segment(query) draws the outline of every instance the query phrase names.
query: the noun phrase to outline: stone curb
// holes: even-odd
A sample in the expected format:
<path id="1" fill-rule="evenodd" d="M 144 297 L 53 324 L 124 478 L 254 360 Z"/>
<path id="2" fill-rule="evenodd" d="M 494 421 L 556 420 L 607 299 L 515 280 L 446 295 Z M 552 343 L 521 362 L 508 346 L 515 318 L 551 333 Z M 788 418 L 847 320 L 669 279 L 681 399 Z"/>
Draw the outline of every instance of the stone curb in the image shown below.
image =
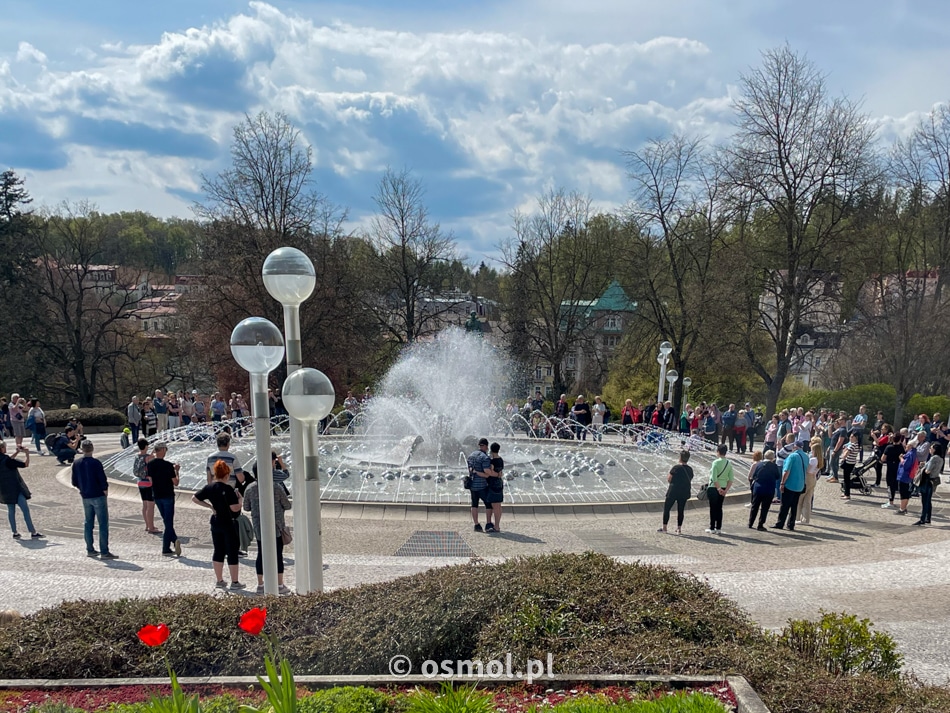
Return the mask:
<path id="1" fill-rule="evenodd" d="M 643 682 L 667 685 L 671 689 L 702 687 L 725 682 L 730 686 L 737 700 L 737 713 L 771 713 L 745 678 L 741 676 L 728 676 L 724 679 L 718 676 L 631 676 L 620 674 L 579 676 L 555 674 L 551 676 L 544 675 L 534 680 L 539 683 L 633 685 Z M 353 675 L 349 676 L 295 676 L 294 681 L 299 686 L 307 688 L 328 688 L 336 686 L 357 686 L 378 687 L 433 684 L 445 681 L 463 684 L 477 681 L 480 686 L 493 686 L 523 683 L 524 678 L 463 676 L 443 677 L 372 675 Z M 168 678 L 144 678 L 74 679 L 14 679 L 0 680 L 0 690 L 82 688 L 115 688 L 127 686 L 163 686 L 169 683 Z M 182 677 L 178 679 L 181 685 L 218 685 L 244 688 L 260 686 L 257 678 L 246 676 L 209 676 L 205 677 Z"/>

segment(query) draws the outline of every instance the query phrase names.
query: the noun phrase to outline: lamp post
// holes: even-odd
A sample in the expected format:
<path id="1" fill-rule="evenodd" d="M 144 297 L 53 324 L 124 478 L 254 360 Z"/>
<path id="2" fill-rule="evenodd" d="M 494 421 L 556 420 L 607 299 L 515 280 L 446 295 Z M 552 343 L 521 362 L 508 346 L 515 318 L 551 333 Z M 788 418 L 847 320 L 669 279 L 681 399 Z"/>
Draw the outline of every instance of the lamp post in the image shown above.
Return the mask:
<path id="1" fill-rule="evenodd" d="M 660 345 L 657 360 L 660 367 L 660 371 L 657 402 L 662 403 L 664 400 L 664 382 L 666 378 L 666 369 L 670 354 L 673 350 L 671 343 L 667 341 L 663 341 Z"/>
<path id="2" fill-rule="evenodd" d="M 674 397 L 674 385 L 679 377 L 678 372 L 674 369 L 670 369 L 666 375 L 666 379 L 669 385 L 668 395 L 668 399 L 672 404 Z"/>
<path id="3" fill-rule="evenodd" d="M 689 389 L 692 383 L 692 379 L 689 377 L 683 377 L 683 384 L 685 392 L 685 403 L 689 403 Z"/>
<path id="4" fill-rule="evenodd" d="M 311 296 L 315 286 L 315 271 L 312 261 L 300 250 L 290 247 L 281 247 L 269 254 L 263 263 L 262 276 L 265 287 L 270 295 L 282 305 L 286 343 L 286 364 L 288 376 L 300 368 L 302 363 L 299 308 L 302 303 Z M 310 500 L 304 492 L 306 486 L 303 470 L 303 446 L 302 425 L 288 409 L 290 416 L 290 435 L 292 470 L 292 482 L 294 491 L 293 506 L 294 521 L 298 529 L 303 531 L 303 536 L 298 538 L 295 547 L 297 567 L 296 572 L 296 590 L 299 595 L 314 590 L 317 579 L 311 569 L 311 565 L 318 559 L 320 569 L 318 581 L 322 582 L 322 552 L 314 554 L 309 551 L 311 520 L 313 515 L 307 508 Z M 319 488 L 315 485 L 317 489 L 317 508 L 319 508 Z M 316 516 L 319 524 L 319 511 Z"/>
<path id="5" fill-rule="evenodd" d="M 250 373 L 250 388 L 257 460 L 261 532 L 261 551 L 265 594 L 278 595 L 275 505 L 271 456 L 269 407 L 267 392 L 267 375 L 280 364 L 284 356 L 284 346 L 280 331 L 274 324 L 260 317 L 251 317 L 240 322 L 232 332 L 230 342 L 231 351 L 236 363 Z"/>
<path id="6" fill-rule="evenodd" d="M 319 422 L 331 412 L 335 401 L 335 391 L 328 377 L 320 371 L 309 368 L 301 368 L 288 375 L 282 389 L 283 402 L 290 416 L 303 426 L 301 436 L 303 457 L 296 467 L 297 472 L 302 472 L 305 484 L 297 496 L 307 500 L 306 507 L 310 518 L 305 535 L 309 538 L 308 549 L 310 556 L 310 591 L 323 592 L 322 529 L 318 468 L 319 462 L 317 435 Z"/>

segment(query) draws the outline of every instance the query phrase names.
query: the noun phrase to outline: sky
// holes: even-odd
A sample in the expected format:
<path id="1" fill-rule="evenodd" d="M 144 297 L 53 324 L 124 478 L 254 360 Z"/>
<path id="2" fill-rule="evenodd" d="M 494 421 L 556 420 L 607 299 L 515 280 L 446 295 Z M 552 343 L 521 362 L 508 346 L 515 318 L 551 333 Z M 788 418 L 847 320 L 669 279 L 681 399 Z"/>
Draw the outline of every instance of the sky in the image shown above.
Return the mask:
<path id="1" fill-rule="evenodd" d="M 162 216 L 192 217 L 203 175 L 212 176 L 227 166 L 232 129 L 248 113 L 284 111 L 312 147 L 316 188 L 348 211 L 353 230 L 369 223 L 377 182 L 386 168 L 409 169 L 424 184 L 430 217 L 457 237 L 460 253 L 476 261 L 497 256 L 499 243 L 511 235 L 511 213 L 531 210 L 542 191 L 561 187 L 590 195 L 597 209 L 616 210 L 630 197 L 623 153 L 676 131 L 721 140 L 732 132 L 732 105 L 741 75 L 759 64 L 762 51 L 785 44 L 809 57 L 827 77 L 829 90 L 860 102 L 885 144 L 908 132 L 936 104 L 950 99 L 950 4 L 942 0 L 503 0 L 353 0 L 349 2 L 200 0 L 5 0 L 0 45 L 0 170 L 11 168 L 24 178 L 37 206 L 88 199 L 102 211 L 143 210 Z"/>

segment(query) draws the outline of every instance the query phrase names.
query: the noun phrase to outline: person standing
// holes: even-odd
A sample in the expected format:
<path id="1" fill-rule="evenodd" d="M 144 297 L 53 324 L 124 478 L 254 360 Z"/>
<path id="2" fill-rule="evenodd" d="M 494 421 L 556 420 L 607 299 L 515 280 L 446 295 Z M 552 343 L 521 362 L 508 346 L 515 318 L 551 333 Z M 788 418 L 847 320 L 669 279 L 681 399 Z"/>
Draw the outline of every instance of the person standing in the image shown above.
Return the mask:
<path id="1" fill-rule="evenodd" d="M 684 449 L 680 453 L 678 463 L 671 468 L 667 479 L 669 484 L 664 505 L 662 525 L 659 531 L 666 533 L 673 504 L 677 504 L 677 522 L 676 533 L 681 534 L 685 511 L 685 505 L 691 494 L 691 486 L 694 475 L 692 468 L 688 464 L 690 452 Z"/>
<path id="2" fill-rule="evenodd" d="M 487 479 L 488 486 L 488 496 L 491 506 L 486 514 L 488 521 L 485 528 L 485 532 L 500 532 L 500 520 L 502 513 L 502 505 L 504 497 L 504 484 L 503 473 L 505 465 L 504 460 L 500 455 L 500 444 L 496 442 L 490 445 L 490 455 L 491 467 L 493 475 Z"/>
<path id="3" fill-rule="evenodd" d="M 202 397 L 198 394 L 197 390 L 192 390 L 192 398 L 195 422 L 202 423 L 206 422 L 207 415 L 207 411 L 205 403 Z"/>
<path id="4" fill-rule="evenodd" d="M 930 445 L 930 458 L 920 469 L 917 479 L 918 490 L 921 500 L 921 514 L 919 520 L 913 524 L 919 526 L 931 524 L 932 508 L 932 500 L 935 488 L 940 481 L 940 473 L 944 466 L 944 459 L 941 453 L 941 446 L 935 442 Z"/>
<path id="5" fill-rule="evenodd" d="M 47 430 L 45 414 L 41 407 L 38 399 L 32 399 L 30 402 L 30 408 L 27 417 L 27 422 L 32 424 L 31 430 L 34 443 L 36 446 L 38 455 L 42 455 L 42 447 L 47 434 Z"/>
<path id="6" fill-rule="evenodd" d="M 732 463 L 726 457 L 729 448 L 723 443 L 717 447 L 718 458 L 711 464 L 709 483 L 707 487 L 707 500 L 709 505 L 710 525 L 704 532 L 712 534 L 721 534 L 722 528 L 724 499 L 734 480 L 734 476 Z"/>
<path id="7" fill-rule="evenodd" d="M 579 395 L 576 400 L 572 408 L 571 413 L 572 417 L 575 422 L 575 436 L 577 440 L 587 440 L 587 436 L 592 420 L 591 407 L 586 401 L 584 395 Z"/>
<path id="8" fill-rule="evenodd" d="M 14 457 L 7 455 L 5 442 L 0 439 L 0 503 L 6 504 L 8 512 L 8 517 L 14 540 L 21 538 L 16 526 L 16 508 L 19 507 L 26 526 L 35 540 L 44 536 L 35 529 L 27 501 L 32 495 L 18 470 L 29 467 L 30 452 L 28 447 L 17 445 Z M 24 461 L 17 459 L 15 455 L 20 453 L 24 453 Z"/>
<path id="9" fill-rule="evenodd" d="M 803 449 L 807 445 L 792 441 L 790 452 L 784 459 L 780 484 L 781 502 L 777 522 L 771 526 L 775 529 L 784 529 L 787 524 L 787 530 L 794 531 L 797 518 L 798 501 L 805 489 L 805 479 L 808 468 L 808 458 Z"/>
<path id="10" fill-rule="evenodd" d="M 148 479 L 147 466 L 152 457 L 148 451 L 149 442 L 144 438 L 140 438 L 136 443 L 138 451 L 133 461 L 133 474 L 136 479 L 142 503 L 142 514 L 147 534 L 157 534 L 162 532 L 155 528 L 154 517 L 155 504 L 151 481 Z"/>
<path id="11" fill-rule="evenodd" d="M 851 500 L 851 477 L 858 461 L 859 451 L 860 447 L 858 434 L 853 431 L 849 436 L 848 443 L 844 446 L 843 453 L 843 460 L 841 460 L 841 467 L 844 479 L 843 486 L 844 492 L 840 499 L 847 500 Z"/>
<path id="12" fill-rule="evenodd" d="M 211 418 L 212 422 L 221 422 L 224 418 L 227 406 L 226 402 L 222 400 L 221 396 L 219 392 L 214 393 L 210 406 Z"/>
<path id="13" fill-rule="evenodd" d="M 181 416 L 181 426 L 187 426 L 191 424 L 194 416 L 194 396 L 190 396 L 183 392 L 179 392 L 179 397 Z"/>
<path id="14" fill-rule="evenodd" d="M 829 453 L 829 473 L 828 482 L 834 483 L 838 482 L 838 474 L 841 456 L 848 441 L 846 422 L 844 418 L 839 417 L 835 422 L 835 429 L 831 435 L 831 443 Z"/>
<path id="15" fill-rule="evenodd" d="M 721 414 L 721 424 L 722 428 L 721 437 L 721 443 L 725 444 L 728 442 L 730 452 L 735 450 L 735 427 L 738 417 L 736 410 L 735 404 L 729 404 L 727 410 Z"/>
<path id="16" fill-rule="evenodd" d="M 243 499 L 240 493 L 228 482 L 232 472 L 225 460 L 216 460 L 212 468 L 213 482 L 204 486 L 192 496 L 192 501 L 197 505 L 211 509 L 210 527 L 213 545 L 212 564 L 217 588 L 224 589 L 228 586 L 222 577 L 225 559 L 227 560 L 231 582 L 229 590 L 241 590 L 247 587 L 239 581 L 238 533 L 236 518 L 240 514 Z"/>
<path id="17" fill-rule="evenodd" d="M 733 429 L 735 438 L 737 452 L 744 455 L 746 451 L 746 444 L 748 425 L 747 427 L 746 411 L 743 409 L 739 409 Z"/>
<path id="18" fill-rule="evenodd" d="M 126 406 L 126 412 L 128 425 L 132 432 L 132 440 L 137 442 L 142 422 L 142 414 L 138 396 L 132 396 L 130 403 Z"/>
<path id="19" fill-rule="evenodd" d="M 94 446 L 90 440 L 84 440 L 80 446 L 82 454 L 72 465 L 71 484 L 79 490 L 82 499 L 84 514 L 84 536 L 88 556 L 109 560 L 119 558 L 109 549 L 109 519 L 107 498 L 108 492 L 108 482 L 101 462 L 93 456 Z M 99 533 L 99 551 L 95 550 L 93 534 L 96 521 L 98 521 Z"/>
<path id="20" fill-rule="evenodd" d="M 750 474 L 752 489 L 752 502 L 749 519 L 748 527 L 752 528 L 758 519 L 757 530 L 766 531 L 765 523 L 772 503 L 772 498 L 776 488 L 776 484 L 781 480 L 781 473 L 775 462 L 775 453 L 772 449 L 764 453 L 763 459 Z"/>
<path id="21" fill-rule="evenodd" d="M 25 436 L 25 423 L 26 415 L 24 411 L 25 400 L 20 397 L 18 393 L 12 393 L 9 407 L 11 427 L 17 450 L 22 446 L 23 439 Z"/>
<path id="22" fill-rule="evenodd" d="M 487 478 L 492 476 L 491 460 L 488 454 L 489 442 L 487 438 L 481 438 L 478 442 L 478 448 L 469 455 L 467 462 L 471 484 L 470 490 L 471 496 L 471 513 L 474 524 L 474 531 L 483 532 L 482 526 L 479 522 L 479 503 L 483 502 L 488 512 L 491 508 L 491 504 L 488 499 L 487 490 Z"/>
<path id="23" fill-rule="evenodd" d="M 155 504 L 163 520 L 162 555 L 167 556 L 181 556 L 181 545 L 174 527 L 175 505 L 175 488 L 179 483 L 179 464 L 174 464 L 166 460 L 167 450 L 167 444 L 163 442 L 155 443 L 153 459 L 147 464 L 147 471 L 148 477 L 151 482 Z"/>
<path id="24" fill-rule="evenodd" d="M 811 453 L 806 478 L 805 490 L 800 503 L 798 518 L 798 522 L 804 524 L 810 524 L 810 520 L 812 513 L 814 493 L 818 478 L 818 474 L 823 467 L 824 454 L 820 438 L 812 439 L 810 447 Z"/>
<path id="25" fill-rule="evenodd" d="M 593 434 L 594 441 L 602 441 L 604 428 L 605 424 L 606 406 L 603 402 L 601 396 L 596 396 L 593 404 L 591 407 L 591 414 Z"/>
<path id="26" fill-rule="evenodd" d="M 174 392 L 168 392 L 167 399 L 168 421 L 168 428 L 171 430 L 178 428 L 181 424 L 181 415 L 182 411 L 180 403 L 177 396 Z"/>
<path id="27" fill-rule="evenodd" d="M 905 452 L 900 458 L 900 463 L 898 467 L 897 478 L 898 489 L 900 497 L 900 506 L 895 514 L 900 515 L 906 515 L 909 502 L 911 496 L 913 480 L 918 463 L 917 440 L 912 437 L 908 442 Z"/>
<path id="28" fill-rule="evenodd" d="M 864 434 L 868 424 L 868 418 L 866 410 L 866 405 L 862 404 L 859 408 L 859 412 L 853 417 L 851 427 L 851 433 L 857 436 L 858 440 L 859 456 L 859 461 L 864 462 Z"/>
<path id="29" fill-rule="evenodd" d="M 216 463 L 223 461 L 229 469 L 229 483 L 232 487 L 236 487 L 238 482 L 237 473 L 239 472 L 243 473 L 242 466 L 233 453 L 229 452 L 229 448 L 231 443 L 231 437 L 229 433 L 222 431 L 216 437 L 217 450 L 208 457 L 206 465 L 206 472 L 207 484 L 211 485 L 213 481 L 213 469 Z"/>
<path id="30" fill-rule="evenodd" d="M 882 505 L 882 509 L 888 509 L 894 507 L 894 502 L 898 489 L 898 473 L 899 467 L 904 450 L 901 433 L 892 433 L 889 438 L 889 442 L 882 452 L 882 458 L 885 468 L 885 483 L 888 489 L 888 501 Z"/>
<path id="31" fill-rule="evenodd" d="M 284 585 L 284 568 L 283 549 L 284 545 L 282 532 L 285 527 L 285 512 L 291 508 L 291 503 L 287 494 L 281 483 L 275 480 L 273 484 L 274 494 L 274 513 L 276 528 L 277 567 L 278 573 L 278 594 L 283 595 L 291 594 L 291 590 Z M 244 495 L 243 510 L 250 513 L 257 543 L 257 555 L 255 565 L 258 583 L 256 593 L 264 594 L 262 547 L 262 541 L 259 481 L 254 481 L 248 485 Z M 254 472 L 257 476 L 255 463 Z"/>
<path id="32" fill-rule="evenodd" d="M 156 432 L 164 432 L 168 427 L 168 414 L 167 401 L 165 396 L 161 389 L 156 389 L 152 401 L 152 405 L 156 418 L 157 428 Z"/>

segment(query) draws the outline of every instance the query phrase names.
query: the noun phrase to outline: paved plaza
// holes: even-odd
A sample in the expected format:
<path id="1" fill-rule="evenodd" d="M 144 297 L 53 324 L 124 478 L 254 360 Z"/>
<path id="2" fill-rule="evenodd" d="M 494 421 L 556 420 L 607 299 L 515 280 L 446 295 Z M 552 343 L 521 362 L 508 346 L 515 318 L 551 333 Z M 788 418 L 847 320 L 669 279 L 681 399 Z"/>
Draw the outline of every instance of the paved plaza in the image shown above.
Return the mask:
<path id="1" fill-rule="evenodd" d="M 789 618 L 817 617 L 819 610 L 846 611 L 867 617 L 897 640 L 911 670 L 925 680 L 941 684 L 950 680 L 950 660 L 945 645 L 950 633 L 950 490 L 934 499 L 934 526 L 913 527 L 920 504 L 914 499 L 905 518 L 883 509 L 884 490 L 842 502 L 838 485 L 818 484 L 813 524 L 799 526 L 795 532 L 759 532 L 746 528 L 748 510 L 738 503 L 727 506 L 723 536 L 704 535 L 708 523 L 705 509 L 687 510 L 683 536 L 658 533 L 659 512 L 597 514 L 541 512 L 503 515 L 503 534 L 474 533 L 467 513 L 436 514 L 327 505 L 323 514 L 325 581 L 328 589 L 381 581 L 475 558 L 488 561 L 521 555 L 595 550 L 627 562 L 637 561 L 667 565 L 702 578 L 733 599 L 764 627 L 780 627 Z M 115 487 L 110 498 L 111 548 L 120 559 L 107 562 L 86 558 L 82 532 L 83 517 L 79 492 L 68 486 L 68 470 L 58 466 L 54 458 L 33 456 L 25 477 L 34 494 L 30 504 L 34 523 L 47 538 L 13 540 L 6 525 L 0 538 L 0 607 L 30 613 L 65 600 L 152 596 L 171 593 L 214 592 L 207 510 L 179 503 L 175 524 L 184 547 L 181 559 L 161 557 L 161 537 L 145 533 L 136 491 Z M 118 447 L 116 434 L 93 435 L 99 456 Z M 253 556 L 242 562 L 241 581 L 254 585 Z M 288 549 L 286 582 L 294 588 L 293 546 Z"/>

